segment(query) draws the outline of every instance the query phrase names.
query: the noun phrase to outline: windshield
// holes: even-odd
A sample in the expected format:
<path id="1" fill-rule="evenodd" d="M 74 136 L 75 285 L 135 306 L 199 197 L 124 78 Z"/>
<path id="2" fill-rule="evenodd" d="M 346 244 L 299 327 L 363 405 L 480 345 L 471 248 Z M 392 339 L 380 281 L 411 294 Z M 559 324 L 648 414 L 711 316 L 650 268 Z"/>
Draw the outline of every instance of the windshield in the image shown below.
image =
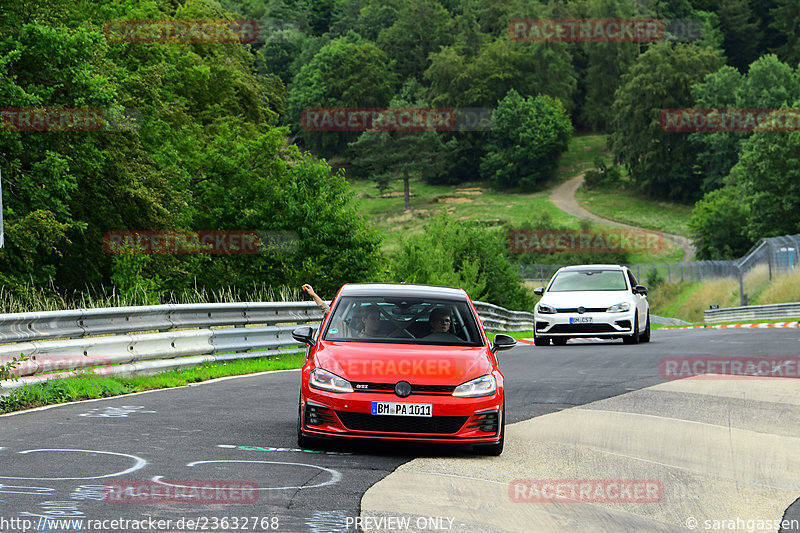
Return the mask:
<path id="1" fill-rule="evenodd" d="M 323 336 L 323 340 L 417 344 L 483 346 L 476 321 L 466 301 L 443 300 L 416 298 L 344 297 L 338 301 Z"/>
<path id="2" fill-rule="evenodd" d="M 563 271 L 557 274 L 551 283 L 548 292 L 592 291 L 614 291 L 627 290 L 627 286 L 624 273 L 620 270 L 580 270 L 578 271 Z"/>

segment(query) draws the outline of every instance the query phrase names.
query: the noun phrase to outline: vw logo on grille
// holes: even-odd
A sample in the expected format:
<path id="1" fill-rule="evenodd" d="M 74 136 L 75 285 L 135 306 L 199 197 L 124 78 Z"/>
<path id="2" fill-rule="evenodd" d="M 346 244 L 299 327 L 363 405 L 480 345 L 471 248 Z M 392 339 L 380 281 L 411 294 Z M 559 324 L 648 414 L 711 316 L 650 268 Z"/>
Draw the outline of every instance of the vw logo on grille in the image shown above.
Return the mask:
<path id="1" fill-rule="evenodd" d="M 585 313 L 585 308 L 583 306 L 579 306 L 577 309 L 577 311 L 580 315 L 581 314 Z"/>
<path id="2" fill-rule="evenodd" d="M 396 395 L 402 398 L 408 397 L 412 391 L 411 385 L 405 381 L 401 381 L 396 384 L 394 391 L 395 390 Z"/>

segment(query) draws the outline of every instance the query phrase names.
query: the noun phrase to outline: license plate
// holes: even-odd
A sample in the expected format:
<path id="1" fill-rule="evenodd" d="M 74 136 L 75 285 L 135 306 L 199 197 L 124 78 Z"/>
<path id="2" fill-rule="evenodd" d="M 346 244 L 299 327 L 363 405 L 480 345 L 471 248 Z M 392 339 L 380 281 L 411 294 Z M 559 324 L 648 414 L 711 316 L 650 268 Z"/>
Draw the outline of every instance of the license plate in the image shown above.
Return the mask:
<path id="1" fill-rule="evenodd" d="M 371 414 L 376 415 L 403 416 L 432 417 L 432 404 L 392 403 L 394 402 L 372 402 L 372 407 Z"/>
<path id="2" fill-rule="evenodd" d="M 570 324 L 581 324 L 592 323 L 592 317 L 571 317 L 570 320 Z"/>

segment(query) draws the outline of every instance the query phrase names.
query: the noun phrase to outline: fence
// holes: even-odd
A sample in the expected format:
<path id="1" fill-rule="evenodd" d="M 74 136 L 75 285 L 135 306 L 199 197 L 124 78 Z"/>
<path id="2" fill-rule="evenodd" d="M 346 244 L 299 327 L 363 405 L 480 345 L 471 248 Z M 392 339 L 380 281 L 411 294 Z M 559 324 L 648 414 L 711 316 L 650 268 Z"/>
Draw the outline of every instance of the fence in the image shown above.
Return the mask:
<path id="1" fill-rule="evenodd" d="M 717 278 L 731 277 L 738 280 L 740 287 L 741 305 L 745 305 L 747 300 L 744 284 L 745 274 L 762 265 L 767 281 L 771 281 L 775 275 L 788 273 L 800 265 L 800 234 L 760 239 L 742 258 L 735 260 L 701 261 L 678 263 L 640 263 L 627 265 L 633 272 L 638 280 L 645 284 L 648 277 L 656 275 L 668 283 L 686 281 L 694 282 Z M 520 265 L 520 272 L 525 280 L 546 283 L 562 265 L 536 265 Z"/>
<path id="2" fill-rule="evenodd" d="M 0 343 L 10 343 L 0 345 L 0 365 L 23 353 L 29 358 L 14 369 L 14 374 L 22 377 L 17 381 L 0 381 L 0 390 L 46 380 L 74 376 L 82 369 L 100 375 L 152 374 L 163 371 L 190 367 L 209 362 L 257 357 L 303 351 L 303 345 L 292 338 L 291 333 L 298 325 L 320 322 L 324 314 L 311 302 L 285 302 L 278 303 L 175 304 L 135 307 L 88 309 L 0 315 Z M 486 330 L 491 331 L 532 329 L 532 314 L 512 311 L 486 303 L 474 302 Z"/>

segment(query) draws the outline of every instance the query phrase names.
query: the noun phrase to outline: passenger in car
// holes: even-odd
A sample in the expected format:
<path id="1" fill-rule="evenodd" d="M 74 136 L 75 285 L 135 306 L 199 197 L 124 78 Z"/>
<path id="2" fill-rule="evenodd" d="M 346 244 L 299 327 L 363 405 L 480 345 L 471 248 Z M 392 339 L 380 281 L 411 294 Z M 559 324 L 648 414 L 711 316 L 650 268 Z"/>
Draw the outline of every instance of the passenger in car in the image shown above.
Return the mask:
<path id="1" fill-rule="evenodd" d="M 330 311 L 330 306 L 321 299 L 314 290 L 310 284 L 303 284 L 302 289 L 307 292 L 321 310 L 326 314 Z"/>
<path id="2" fill-rule="evenodd" d="M 446 333 L 450 331 L 452 321 L 450 312 L 446 309 L 440 306 L 432 311 L 429 318 L 430 334 L 437 333 Z"/>

